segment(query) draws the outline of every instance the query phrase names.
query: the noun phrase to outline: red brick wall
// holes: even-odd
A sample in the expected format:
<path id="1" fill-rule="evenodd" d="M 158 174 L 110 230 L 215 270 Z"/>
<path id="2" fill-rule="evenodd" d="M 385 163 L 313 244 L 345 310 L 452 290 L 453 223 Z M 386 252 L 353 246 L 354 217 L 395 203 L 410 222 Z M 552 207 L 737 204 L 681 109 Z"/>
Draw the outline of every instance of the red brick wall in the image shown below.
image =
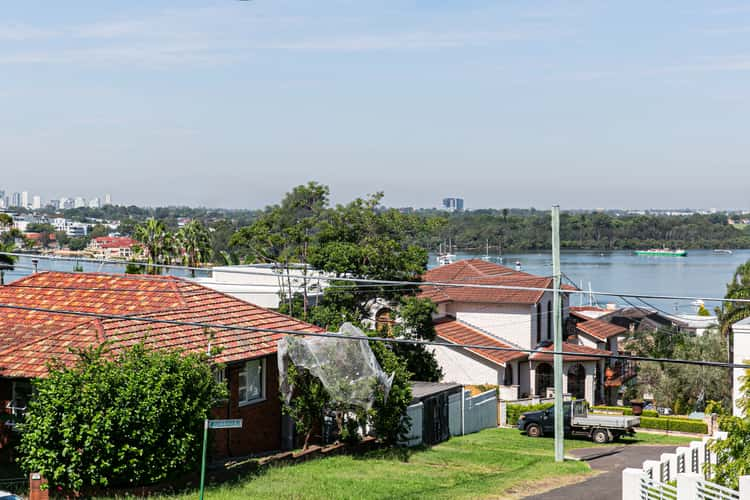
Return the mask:
<path id="1" fill-rule="evenodd" d="M 265 383 L 266 397 L 265 401 L 238 407 L 238 374 L 242 364 L 230 365 L 226 367 L 226 374 L 229 390 L 229 398 L 228 405 L 212 410 L 213 418 L 226 419 L 243 418 L 243 428 L 239 429 L 217 430 L 209 430 L 209 438 L 213 444 L 213 459 L 217 458 L 248 455 L 263 452 L 281 449 L 281 406 L 278 393 L 278 372 L 276 355 L 266 357 L 266 378 Z"/>

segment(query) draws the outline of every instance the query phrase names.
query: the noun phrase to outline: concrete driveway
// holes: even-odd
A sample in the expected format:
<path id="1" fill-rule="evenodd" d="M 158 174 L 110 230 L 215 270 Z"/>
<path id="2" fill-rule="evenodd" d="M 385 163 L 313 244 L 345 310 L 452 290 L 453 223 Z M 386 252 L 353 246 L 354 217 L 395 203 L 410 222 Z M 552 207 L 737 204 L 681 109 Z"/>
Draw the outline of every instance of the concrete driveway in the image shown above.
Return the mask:
<path id="1" fill-rule="evenodd" d="M 628 446 L 600 448 L 591 448 L 575 450 L 568 454 L 579 458 L 584 457 L 594 471 L 601 471 L 598 475 L 583 482 L 558 488 L 545 493 L 531 496 L 525 498 L 536 500 L 568 500 L 575 499 L 598 500 L 613 500 L 621 498 L 622 493 L 621 484 L 621 471 L 628 467 L 640 467 L 644 460 L 659 459 L 662 453 L 671 453 L 675 451 L 676 446 L 635 446 Z M 587 459 L 593 455 L 599 455 L 606 450 L 619 451 L 610 455 Z"/>

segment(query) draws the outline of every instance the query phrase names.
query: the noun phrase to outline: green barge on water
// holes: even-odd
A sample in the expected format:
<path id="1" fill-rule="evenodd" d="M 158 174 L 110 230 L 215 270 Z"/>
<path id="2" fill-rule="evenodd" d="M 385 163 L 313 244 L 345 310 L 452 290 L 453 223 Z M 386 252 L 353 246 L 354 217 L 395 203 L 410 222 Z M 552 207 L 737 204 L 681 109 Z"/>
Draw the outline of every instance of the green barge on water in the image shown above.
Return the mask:
<path id="1" fill-rule="evenodd" d="M 641 256 L 657 256 L 680 257 L 687 257 L 687 251 L 680 249 L 664 249 L 635 250 L 635 254 Z"/>

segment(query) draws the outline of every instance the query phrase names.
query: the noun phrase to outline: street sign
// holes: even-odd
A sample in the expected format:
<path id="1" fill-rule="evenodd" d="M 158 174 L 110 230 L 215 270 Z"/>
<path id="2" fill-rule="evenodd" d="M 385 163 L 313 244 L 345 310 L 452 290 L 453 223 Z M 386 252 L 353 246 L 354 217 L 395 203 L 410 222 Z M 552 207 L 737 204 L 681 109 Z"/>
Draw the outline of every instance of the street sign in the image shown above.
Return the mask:
<path id="1" fill-rule="evenodd" d="M 206 459 L 208 436 L 208 429 L 221 429 L 242 428 L 243 420 L 241 419 L 219 419 L 213 420 L 205 419 L 204 422 L 203 445 L 202 455 L 201 474 L 199 496 L 199 500 L 204 500 L 205 481 Z"/>
<path id="2" fill-rule="evenodd" d="M 211 429 L 219 429 L 242 428 L 243 423 L 242 419 L 222 419 L 218 420 L 208 420 L 208 427 Z"/>

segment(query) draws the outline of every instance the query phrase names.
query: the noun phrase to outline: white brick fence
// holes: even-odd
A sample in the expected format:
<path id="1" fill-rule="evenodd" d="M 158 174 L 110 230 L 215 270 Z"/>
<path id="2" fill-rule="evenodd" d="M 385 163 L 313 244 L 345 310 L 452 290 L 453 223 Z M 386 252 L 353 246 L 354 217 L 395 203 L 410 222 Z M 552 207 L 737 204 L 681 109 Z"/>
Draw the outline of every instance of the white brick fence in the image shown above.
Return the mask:
<path id="1" fill-rule="evenodd" d="M 622 473 L 622 500 L 660 499 L 681 500 L 705 499 L 710 500 L 750 500 L 750 476 L 744 476 L 740 478 L 739 491 L 732 490 L 712 482 L 705 476 L 704 464 L 709 463 L 716 464 L 716 455 L 708 449 L 707 444 L 711 439 L 725 439 L 727 435 L 723 432 L 717 432 L 713 438 L 705 437 L 700 441 L 692 441 L 689 446 L 677 448 L 675 452 L 662 454 L 659 460 L 645 460 L 641 468 L 626 468 Z"/>

